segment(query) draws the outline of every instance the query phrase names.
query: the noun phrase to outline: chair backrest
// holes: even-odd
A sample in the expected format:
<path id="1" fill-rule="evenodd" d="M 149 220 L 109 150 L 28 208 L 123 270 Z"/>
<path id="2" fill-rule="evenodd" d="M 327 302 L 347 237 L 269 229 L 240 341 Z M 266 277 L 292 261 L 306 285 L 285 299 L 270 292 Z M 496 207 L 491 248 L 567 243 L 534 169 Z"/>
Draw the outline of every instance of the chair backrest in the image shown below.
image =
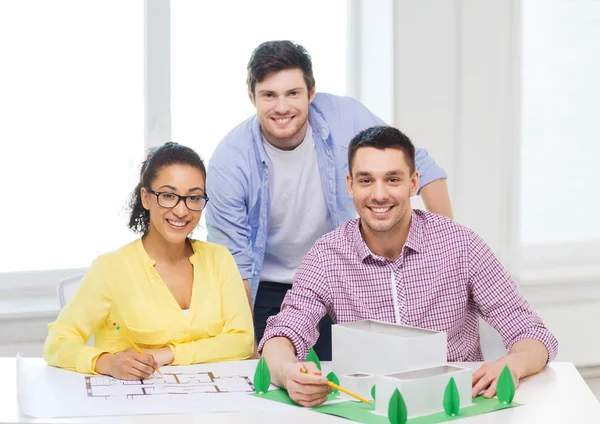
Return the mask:
<path id="1" fill-rule="evenodd" d="M 502 338 L 498 332 L 480 317 L 479 323 L 480 342 L 484 359 L 487 362 L 494 361 L 507 354 Z"/>
<path id="2" fill-rule="evenodd" d="M 57 290 L 60 306 L 61 310 L 62 309 L 75 292 L 84 274 L 79 274 L 68 278 L 62 281 L 58 285 Z"/>
<path id="3" fill-rule="evenodd" d="M 75 292 L 84 274 L 78 274 L 61 281 L 58 285 L 57 292 L 61 309 L 63 308 Z M 90 346 L 94 346 L 94 337 L 93 334 L 87 342 L 86 345 Z"/>

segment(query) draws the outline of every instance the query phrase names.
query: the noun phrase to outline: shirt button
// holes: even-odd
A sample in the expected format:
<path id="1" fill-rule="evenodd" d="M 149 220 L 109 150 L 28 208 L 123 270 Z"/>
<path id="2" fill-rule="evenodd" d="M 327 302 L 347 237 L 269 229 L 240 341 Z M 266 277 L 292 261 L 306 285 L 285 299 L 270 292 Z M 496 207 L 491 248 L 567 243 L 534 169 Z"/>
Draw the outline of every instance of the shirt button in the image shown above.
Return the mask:
<path id="1" fill-rule="evenodd" d="M 260 244 L 259 247 L 262 248 L 263 248 L 263 244 Z"/>
<path id="2" fill-rule="evenodd" d="M 255 270 L 253 274 L 255 275 L 253 276 L 255 276 L 259 275 L 258 274 L 257 270 L 256 272 Z"/>

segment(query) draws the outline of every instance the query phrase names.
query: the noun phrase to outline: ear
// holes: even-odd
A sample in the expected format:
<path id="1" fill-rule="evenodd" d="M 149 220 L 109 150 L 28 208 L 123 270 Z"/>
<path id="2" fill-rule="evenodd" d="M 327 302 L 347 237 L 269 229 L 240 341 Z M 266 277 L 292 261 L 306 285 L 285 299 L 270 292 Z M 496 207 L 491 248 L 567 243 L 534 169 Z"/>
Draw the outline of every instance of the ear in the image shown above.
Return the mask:
<path id="1" fill-rule="evenodd" d="M 313 86 L 313 87 L 310 93 L 309 94 L 309 104 L 312 103 L 313 100 L 316 93 L 316 86 Z"/>
<path id="2" fill-rule="evenodd" d="M 351 198 L 353 198 L 353 182 L 352 177 L 350 173 L 349 172 L 346 176 L 346 183 L 348 192 Z"/>
<path id="3" fill-rule="evenodd" d="M 150 195 L 144 187 L 143 186 L 140 190 L 140 198 L 144 209 L 149 210 L 150 208 Z"/>
<path id="4" fill-rule="evenodd" d="M 419 175 L 418 171 L 415 170 L 415 171 L 411 177 L 410 184 L 410 197 L 414 196 L 417 192 L 419 187 Z"/>
<path id="5" fill-rule="evenodd" d="M 255 108 L 256 106 L 256 105 L 253 93 L 249 91 L 248 94 L 249 99 L 253 105 Z"/>

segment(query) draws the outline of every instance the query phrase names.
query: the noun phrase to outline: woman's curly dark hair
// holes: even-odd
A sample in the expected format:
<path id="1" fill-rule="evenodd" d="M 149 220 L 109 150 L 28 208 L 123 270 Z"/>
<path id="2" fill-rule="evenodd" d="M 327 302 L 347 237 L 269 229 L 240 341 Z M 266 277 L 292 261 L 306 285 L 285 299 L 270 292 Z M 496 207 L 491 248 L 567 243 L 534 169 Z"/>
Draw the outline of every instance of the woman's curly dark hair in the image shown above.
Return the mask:
<path id="1" fill-rule="evenodd" d="M 206 180 L 206 169 L 204 163 L 198 154 L 191 148 L 172 142 L 168 142 L 163 145 L 149 150 L 145 161 L 141 163 L 140 176 L 140 180 L 138 184 L 131 194 L 129 204 L 130 216 L 128 225 L 130 229 L 136 233 L 144 235 L 148 232 L 150 223 L 149 211 L 144 208 L 141 199 L 141 188 L 144 187 L 148 188 L 156 177 L 160 169 L 164 167 L 177 164 L 190 166 L 199 169 Z"/>

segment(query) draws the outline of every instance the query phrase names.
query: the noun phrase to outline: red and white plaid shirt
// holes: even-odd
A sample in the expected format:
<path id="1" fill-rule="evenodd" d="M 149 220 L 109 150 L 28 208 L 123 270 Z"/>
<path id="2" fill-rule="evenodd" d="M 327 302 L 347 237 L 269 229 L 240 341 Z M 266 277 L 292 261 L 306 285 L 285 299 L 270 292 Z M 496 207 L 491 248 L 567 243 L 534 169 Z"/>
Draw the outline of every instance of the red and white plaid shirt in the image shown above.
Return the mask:
<path id="1" fill-rule="evenodd" d="M 441 216 L 418 210 L 413 210 L 409 234 L 400 256 L 394 261 L 373 254 L 364 242 L 359 229 L 360 219 L 351 220 L 319 239 L 304 258 L 295 276 L 294 284 L 285 297 L 280 314 L 268 318 L 266 330 L 259 346 L 259 352 L 267 340 L 277 336 L 287 337 L 294 344 L 299 360 L 304 360 L 309 350 L 318 340 L 318 323 L 327 312 L 336 324 L 370 319 L 446 332 L 448 342 L 447 361 L 483 361 L 479 337 L 478 317 L 481 316 L 499 332 L 508 351 L 520 339 L 536 339 L 547 347 L 550 362 L 557 354 L 558 342 L 520 294 L 513 280 L 483 240 L 471 230 Z"/>

